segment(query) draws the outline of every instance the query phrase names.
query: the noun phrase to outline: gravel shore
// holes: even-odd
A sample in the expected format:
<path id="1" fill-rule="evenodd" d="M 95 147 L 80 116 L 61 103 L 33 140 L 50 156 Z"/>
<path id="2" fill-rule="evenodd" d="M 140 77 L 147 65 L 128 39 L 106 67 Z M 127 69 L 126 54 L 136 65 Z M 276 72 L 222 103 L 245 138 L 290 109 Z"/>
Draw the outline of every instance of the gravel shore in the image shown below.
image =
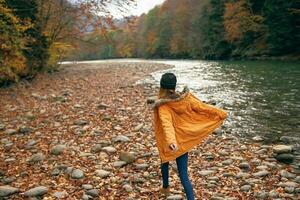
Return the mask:
<path id="1" fill-rule="evenodd" d="M 115 199 L 183 199 L 184 194 L 177 174 L 175 162 L 171 162 L 170 179 L 172 196 L 165 197 L 158 193 L 161 183 L 158 152 L 155 143 L 152 124 L 152 112 L 146 103 L 146 99 L 157 94 L 156 86 L 145 84 L 136 85 L 136 81 L 148 76 L 151 72 L 171 67 L 163 64 L 139 63 L 98 63 L 96 64 L 77 64 L 65 66 L 62 70 L 53 74 L 41 74 L 32 81 L 0 89 L 0 194 L 0 199 Z M 227 127 L 216 131 L 189 153 L 189 172 L 197 199 L 227 200 L 232 199 L 299 199 L 300 191 L 300 159 L 299 146 L 294 144 L 264 145 L 258 136 L 252 140 L 242 140 L 230 134 L 230 128 Z"/>

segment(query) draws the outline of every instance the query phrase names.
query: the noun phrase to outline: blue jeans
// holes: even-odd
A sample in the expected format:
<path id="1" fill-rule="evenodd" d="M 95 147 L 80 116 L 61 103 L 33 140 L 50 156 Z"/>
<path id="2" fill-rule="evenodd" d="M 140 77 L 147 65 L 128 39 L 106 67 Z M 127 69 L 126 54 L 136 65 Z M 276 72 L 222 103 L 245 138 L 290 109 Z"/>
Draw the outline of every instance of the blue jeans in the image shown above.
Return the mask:
<path id="1" fill-rule="evenodd" d="M 194 200 L 194 195 L 192 185 L 188 177 L 187 167 L 188 165 L 188 153 L 186 153 L 181 156 L 177 158 L 176 159 L 177 166 L 180 179 L 185 191 L 187 199 L 190 200 Z M 169 162 L 168 162 L 161 164 L 161 170 L 163 182 L 163 188 L 167 188 L 169 185 Z"/>

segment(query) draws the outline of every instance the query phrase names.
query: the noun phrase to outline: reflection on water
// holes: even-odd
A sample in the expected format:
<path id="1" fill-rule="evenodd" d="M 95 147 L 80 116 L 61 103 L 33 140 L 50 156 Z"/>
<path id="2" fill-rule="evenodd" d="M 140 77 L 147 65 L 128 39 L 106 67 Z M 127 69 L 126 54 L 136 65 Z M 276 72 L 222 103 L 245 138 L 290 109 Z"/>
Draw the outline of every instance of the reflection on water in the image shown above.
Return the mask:
<path id="1" fill-rule="evenodd" d="M 128 59 L 120 59 L 118 60 L 111 60 L 89 61 L 86 63 L 111 62 L 152 62 L 170 64 L 175 66 L 175 68 L 168 70 L 156 72 L 152 74 L 154 79 L 147 79 L 142 82 L 154 82 L 154 84 L 158 84 L 162 73 L 169 71 L 174 72 L 178 77 L 179 86 L 188 85 L 193 92 L 202 100 L 207 101 L 215 101 L 219 107 L 226 109 L 229 113 L 229 117 L 226 121 L 225 124 L 233 134 L 239 135 L 243 137 L 251 137 L 257 135 L 265 136 L 273 141 L 277 139 L 282 135 L 300 137 L 300 96 L 299 92 L 300 88 L 300 62 L 272 61 L 228 61 L 224 62 L 206 61 L 172 60 L 150 60 Z M 77 62 L 81 64 L 87 62 Z"/>
<path id="2" fill-rule="evenodd" d="M 163 72 L 170 71 L 175 73 L 178 77 L 178 81 L 181 86 L 185 84 L 189 86 L 201 100 L 217 102 L 217 106 L 221 107 L 229 111 L 230 115 L 225 125 L 229 127 L 232 133 L 240 135 L 244 137 L 259 135 L 265 136 L 273 141 L 283 135 L 300 137 L 300 96 L 299 92 L 300 86 L 300 62 L 272 61 L 228 61 L 224 62 L 204 61 L 182 61 L 167 60 L 163 61 L 153 61 L 174 65 L 175 68 L 168 70 L 152 73 L 157 85 Z"/>

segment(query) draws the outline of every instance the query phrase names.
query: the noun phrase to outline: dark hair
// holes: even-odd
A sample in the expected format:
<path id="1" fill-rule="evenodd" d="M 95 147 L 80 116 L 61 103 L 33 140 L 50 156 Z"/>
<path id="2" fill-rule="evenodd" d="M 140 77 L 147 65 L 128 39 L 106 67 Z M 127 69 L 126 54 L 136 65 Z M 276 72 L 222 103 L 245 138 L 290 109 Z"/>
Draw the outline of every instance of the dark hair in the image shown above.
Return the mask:
<path id="1" fill-rule="evenodd" d="M 164 73 L 161 78 L 160 81 L 160 87 L 164 89 L 168 89 L 175 90 L 177 81 L 177 79 L 175 75 L 176 74 L 170 73 Z"/>

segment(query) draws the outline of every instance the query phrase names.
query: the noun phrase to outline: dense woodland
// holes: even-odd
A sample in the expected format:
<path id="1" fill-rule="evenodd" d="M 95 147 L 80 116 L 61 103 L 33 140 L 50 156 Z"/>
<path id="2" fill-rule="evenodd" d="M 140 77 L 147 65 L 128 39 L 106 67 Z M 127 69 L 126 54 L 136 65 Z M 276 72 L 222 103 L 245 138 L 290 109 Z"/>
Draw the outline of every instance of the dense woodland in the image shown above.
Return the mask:
<path id="1" fill-rule="evenodd" d="M 6 84 L 7 82 L 18 81 L 21 77 L 32 78 L 41 70 L 53 70 L 57 65 L 58 61 L 60 61 L 73 50 L 77 49 L 76 44 L 81 41 L 83 37 L 93 30 L 102 30 L 108 27 L 112 27 L 112 21 L 106 8 L 112 5 L 123 13 L 127 7 L 132 5 L 136 1 L 132 0 L 44 0 L 0 0 L 0 85 Z M 104 15 L 99 16 L 94 14 L 100 12 Z"/>
<path id="2" fill-rule="evenodd" d="M 299 58 L 300 34 L 300 0 L 168 0 L 162 5 L 156 7 L 147 14 L 136 18 L 132 18 L 125 26 L 103 33 L 93 32 L 85 36 L 87 43 L 77 45 L 82 49 L 73 59 L 92 59 L 122 57 L 167 58 L 186 58 L 209 59 L 239 59 L 244 58 L 253 59 L 258 58 L 262 59 L 272 57 L 290 57 Z"/>
<path id="3" fill-rule="evenodd" d="M 155 7 L 150 12 L 139 17 L 130 17 L 125 20 L 115 20 L 109 17 L 94 15 L 100 11 L 105 13 L 109 1 L 98 0 L 94 1 L 78 0 L 0 0 L 0 82 L 16 81 L 22 76 L 31 77 L 39 71 L 45 69 L 52 69 L 62 59 L 80 60 L 110 58 L 129 58 L 133 57 L 152 58 L 185 58 L 208 59 L 266 59 L 271 57 L 299 59 L 300 34 L 300 0 L 167 0 L 163 5 Z M 122 13 L 122 8 L 130 6 L 136 1 L 133 0 L 117 0 L 117 7 Z"/>

